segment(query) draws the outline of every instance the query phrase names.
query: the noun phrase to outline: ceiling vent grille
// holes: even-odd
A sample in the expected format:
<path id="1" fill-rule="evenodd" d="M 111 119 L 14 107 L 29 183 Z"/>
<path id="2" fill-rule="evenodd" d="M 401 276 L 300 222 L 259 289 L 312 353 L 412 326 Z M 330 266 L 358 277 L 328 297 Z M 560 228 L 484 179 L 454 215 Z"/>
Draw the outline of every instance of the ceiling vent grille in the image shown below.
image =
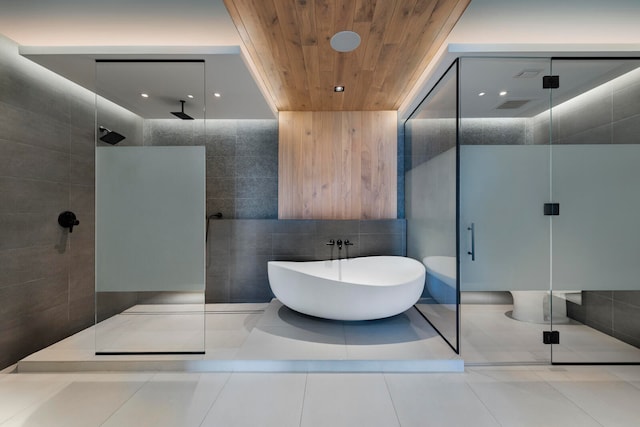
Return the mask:
<path id="1" fill-rule="evenodd" d="M 495 108 L 499 110 L 512 109 L 517 109 L 523 106 L 529 102 L 531 101 L 529 100 L 509 100 Z"/>

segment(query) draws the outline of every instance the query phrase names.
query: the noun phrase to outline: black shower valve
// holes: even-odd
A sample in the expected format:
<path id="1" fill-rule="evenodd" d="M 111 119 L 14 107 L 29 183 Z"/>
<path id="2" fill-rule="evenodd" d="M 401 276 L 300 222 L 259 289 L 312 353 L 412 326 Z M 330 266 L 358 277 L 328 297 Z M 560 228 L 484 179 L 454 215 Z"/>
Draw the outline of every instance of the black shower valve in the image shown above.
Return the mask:
<path id="1" fill-rule="evenodd" d="M 58 224 L 64 228 L 69 228 L 70 234 L 73 230 L 73 226 L 79 225 L 79 220 L 77 220 L 76 216 L 73 212 L 69 211 L 63 211 L 58 217 Z"/>

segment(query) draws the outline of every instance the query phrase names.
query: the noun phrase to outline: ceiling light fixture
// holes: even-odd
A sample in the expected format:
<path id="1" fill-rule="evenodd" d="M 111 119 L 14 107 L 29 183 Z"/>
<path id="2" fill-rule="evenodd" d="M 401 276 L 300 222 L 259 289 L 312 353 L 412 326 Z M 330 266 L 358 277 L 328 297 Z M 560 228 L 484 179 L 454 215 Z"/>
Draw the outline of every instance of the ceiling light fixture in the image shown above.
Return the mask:
<path id="1" fill-rule="evenodd" d="M 478 96 L 482 97 L 483 96 L 487 93 L 483 92 L 480 92 L 479 94 L 478 92 Z"/>
<path id="2" fill-rule="evenodd" d="M 146 93 L 141 93 L 141 97 L 146 98 L 147 98 L 150 96 Z"/>
<path id="3" fill-rule="evenodd" d="M 506 91 L 502 91 L 498 94 L 501 96 L 503 96 L 507 95 L 508 92 Z"/>
<path id="4" fill-rule="evenodd" d="M 331 38 L 330 43 L 331 47 L 335 50 L 339 52 L 349 52 L 354 50 L 360 45 L 361 39 L 359 35 L 355 32 L 351 31 L 342 31 L 337 33 Z"/>
<path id="5" fill-rule="evenodd" d="M 221 97 L 221 94 L 216 92 L 217 93 L 212 94 L 215 96 L 213 97 L 219 97 L 217 98 Z"/>
<path id="6" fill-rule="evenodd" d="M 344 92 L 345 88 L 344 86 L 334 86 L 334 92 Z"/>
<path id="7" fill-rule="evenodd" d="M 192 99 L 195 97 L 192 95 L 187 95 L 188 98 Z"/>

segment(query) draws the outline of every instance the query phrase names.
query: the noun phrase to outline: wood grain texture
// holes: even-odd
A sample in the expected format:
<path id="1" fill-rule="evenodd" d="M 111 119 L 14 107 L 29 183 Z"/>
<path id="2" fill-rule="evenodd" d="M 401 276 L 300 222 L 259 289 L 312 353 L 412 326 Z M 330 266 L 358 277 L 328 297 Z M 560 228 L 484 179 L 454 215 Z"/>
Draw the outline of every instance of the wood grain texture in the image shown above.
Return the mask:
<path id="1" fill-rule="evenodd" d="M 279 111 L 338 111 L 397 110 L 416 83 L 468 5 L 469 0 L 223 0 L 239 32 L 249 57 Z M 330 39 L 335 33 L 346 30 L 355 31 L 361 36 L 361 44 L 355 51 L 344 53 L 336 52 L 330 46 Z M 334 85 L 345 85 L 345 93 L 333 93 Z"/>
<path id="2" fill-rule="evenodd" d="M 397 218 L 397 113 L 393 111 L 360 111 L 338 112 L 325 111 L 321 112 L 279 112 L 279 173 L 278 218 L 283 219 L 372 219 Z"/>

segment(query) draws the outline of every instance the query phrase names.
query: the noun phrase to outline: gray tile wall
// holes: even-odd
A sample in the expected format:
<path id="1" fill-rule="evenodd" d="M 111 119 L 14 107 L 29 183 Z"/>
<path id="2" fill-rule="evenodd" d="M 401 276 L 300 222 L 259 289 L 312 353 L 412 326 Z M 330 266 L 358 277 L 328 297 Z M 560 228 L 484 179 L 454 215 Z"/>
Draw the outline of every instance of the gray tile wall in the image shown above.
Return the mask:
<path id="1" fill-rule="evenodd" d="M 405 255 L 405 245 L 406 224 L 404 220 L 338 220 L 332 221 L 318 220 L 222 220 L 211 221 L 207 243 L 207 275 L 206 302 L 256 302 L 269 301 L 273 296 L 270 290 L 267 274 L 267 262 L 271 260 L 283 260 L 306 261 L 333 259 L 346 256 L 351 257 L 377 255 Z M 354 245 L 340 251 L 334 246 L 324 244 L 330 239 L 349 239 Z"/>
<path id="2" fill-rule="evenodd" d="M 582 305 L 578 305 L 567 301 L 567 313 L 569 317 L 632 345 L 640 348 L 640 291 L 582 291 Z"/>
<path id="3" fill-rule="evenodd" d="M 14 43 L 0 35 L 0 369 L 31 353 L 93 324 L 94 320 L 94 153 L 95 95 L 20 56 Z M 73 210 L 81 223 L 70 234 L 56 223 L 58 214 L 66 210 Z"/>
<path id="4" fill-rule="evenodd" d="M 252 219 L 277 219 L 278 163 L 278 121 L 274 120 L 207 120 L 205 129 L 201 122 L 195 121 L 163 120 L 146 120 L 144 124 L 144 145 L 205 145 L 207 158 L 207 216 L 221 211 L 225 218 Z"/>

